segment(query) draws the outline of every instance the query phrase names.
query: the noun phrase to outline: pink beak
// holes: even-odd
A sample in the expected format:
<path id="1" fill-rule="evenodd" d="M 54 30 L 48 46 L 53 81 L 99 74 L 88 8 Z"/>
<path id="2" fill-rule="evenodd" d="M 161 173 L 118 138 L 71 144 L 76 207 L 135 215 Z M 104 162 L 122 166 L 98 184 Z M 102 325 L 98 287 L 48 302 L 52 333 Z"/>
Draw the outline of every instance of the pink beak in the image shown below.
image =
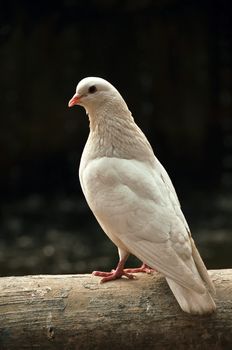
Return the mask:
<path id="1" fill-rule="evenodd" d="M 76 92 L 74 95 L 70 100 L 68 104 L 68 107 L 72 107 L 77 104 L 78 104 L 79 100 L 80 102 L 80 97 Z"/>

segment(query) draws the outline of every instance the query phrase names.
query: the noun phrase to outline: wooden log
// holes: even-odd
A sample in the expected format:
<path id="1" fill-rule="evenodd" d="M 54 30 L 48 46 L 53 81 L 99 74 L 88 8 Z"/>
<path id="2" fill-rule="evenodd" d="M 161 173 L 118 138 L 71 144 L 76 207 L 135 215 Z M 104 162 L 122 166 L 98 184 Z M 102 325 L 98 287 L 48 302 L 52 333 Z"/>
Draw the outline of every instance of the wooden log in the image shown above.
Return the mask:
<path id="1" fill-rule="evenodd" d="M 0 349 L 93 349 L 137 349 L 232 349 L 232 269 L 230 270 L 214 270 L 210 272 L 217 291 L 216 301 L 217 305 L 217 313 L 207 316 L 195 316 L 187 314 L 181 311 L 165 280 L 160 274 L 156 273 L 149 275 L 139 273 L 135 280 L 122 279 L 103 284 L 99 284 L 99 278 L 89 275 L 74 275 L 7 277 L 0 278 Z"/>

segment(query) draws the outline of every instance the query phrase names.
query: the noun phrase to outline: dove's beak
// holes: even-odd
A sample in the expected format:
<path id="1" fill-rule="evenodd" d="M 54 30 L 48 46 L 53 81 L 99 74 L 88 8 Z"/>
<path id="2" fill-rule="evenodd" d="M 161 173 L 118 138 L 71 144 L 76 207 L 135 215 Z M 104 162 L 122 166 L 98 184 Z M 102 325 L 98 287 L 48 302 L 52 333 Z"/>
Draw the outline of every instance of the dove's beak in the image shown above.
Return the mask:
<path id="1" fill-rule="evenodd" d="M 70 100 L 68 104 L 68 107 L 72 107 L 77 104 L 79 103 L 80 99 L 81 95 L 80 97 L 76 92 L 74 95 Z"/>

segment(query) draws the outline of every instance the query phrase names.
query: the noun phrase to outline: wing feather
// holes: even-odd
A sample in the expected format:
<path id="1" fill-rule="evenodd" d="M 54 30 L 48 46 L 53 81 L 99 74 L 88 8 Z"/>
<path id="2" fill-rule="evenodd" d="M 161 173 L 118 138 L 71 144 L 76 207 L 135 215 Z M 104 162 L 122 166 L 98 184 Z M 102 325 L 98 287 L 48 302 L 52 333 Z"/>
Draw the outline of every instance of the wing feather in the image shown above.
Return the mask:
<path id="1" fill-rule="evenodd" d="M 205 293 L 205 288 L 198 276 L 193 274 L 186 264 L 177 255 L 173 249 L 167 242 L 158 244 L 146 241 L 137 241 L 139 242 L 132 241 L 123 237 L 122 242 L 123 240 L 124 245 L 129 248 L 131 253 L 147 264 L 149 266 L 153 268 L 180 284 L 184 287 L 195 290 L 196 292 L 201 293 Z"/>

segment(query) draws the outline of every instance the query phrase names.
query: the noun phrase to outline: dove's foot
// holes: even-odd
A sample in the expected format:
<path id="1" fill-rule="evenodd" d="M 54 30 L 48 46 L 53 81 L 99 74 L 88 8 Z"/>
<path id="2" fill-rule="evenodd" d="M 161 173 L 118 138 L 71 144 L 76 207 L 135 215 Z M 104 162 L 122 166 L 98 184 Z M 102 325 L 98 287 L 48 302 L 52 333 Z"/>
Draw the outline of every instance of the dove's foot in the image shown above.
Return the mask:
<path id="1" fill-rule="evenodd" d="M 133 279 L 134 277 L 133 275 L 129 273 L 125 270 L 124 269 L 125 260 L 121 260 L 123 261 L 120 261 L 116 269 L 117 270 L 113 270 L 110 272 L 94 271 L 92 274 L 95 276 L 99 276 L 104 278 L 101 279 L 101 283 L 121 278 L 123 276 L 127 277 L 129 279 Z"/>
<path id="2" fill-rule="evenodd" d="M 118 273 L 117 270 L 112 270 L 111 272 L 95 271 L 92 273 L 95 277 L 96 276 L 104 277 L 101 279 L 101 283 L 107 282 L 113 280 L 121 278 L 122 276 L 126 276 L 129 279 L 133 279 L 134 277 L 133 275 L 128 273 L 124 271 L 121 272 L 123 273 Z"/>
<path id="3" fill-rule="evenodd" d="M 124 270 L 124 272 L 129 273 L 138 273 L 142 272 L 143 273 L 147 273 L 149 274 L 153 272 L 156 272 L 156 270 L 151 268 L 147 265 L 144 262 L 141 267 L 137 268 L 129 268 Z"/>

